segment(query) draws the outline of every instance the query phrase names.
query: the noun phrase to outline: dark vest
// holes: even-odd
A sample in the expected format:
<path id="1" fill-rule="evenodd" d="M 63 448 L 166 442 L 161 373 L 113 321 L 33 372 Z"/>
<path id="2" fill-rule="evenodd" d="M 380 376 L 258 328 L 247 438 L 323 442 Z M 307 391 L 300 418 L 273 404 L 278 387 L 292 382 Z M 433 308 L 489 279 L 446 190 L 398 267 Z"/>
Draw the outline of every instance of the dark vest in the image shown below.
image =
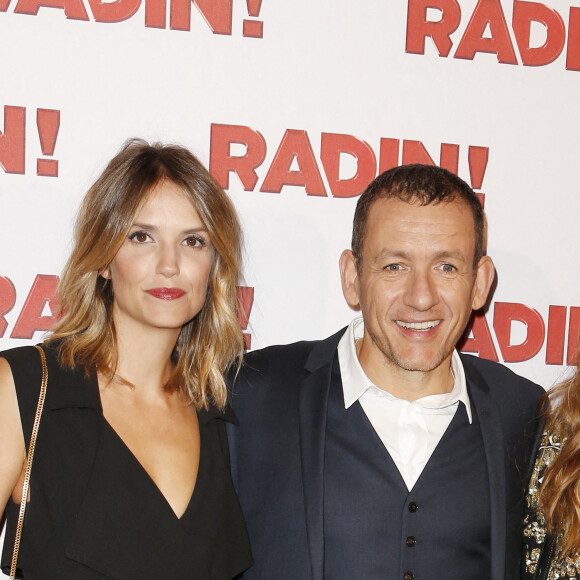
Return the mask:
<path id="1" fill-rule="evenodd" d="M 490 580 L 490 509 L 489 486 L 483 442 L 475 407 L 471 404 L 473 423 L 469 424 L 465 407 L 461 402 L 455 415 L 413 489 L 409 492 L 396 466 L 358 402 L 345 411 L 338 361 L 335 357 L 328 406 L 328 418 L 326 434 L 324 478 L 324 512 L 325 578 L 332 580 L 373 579 L 430 580 Z"/>

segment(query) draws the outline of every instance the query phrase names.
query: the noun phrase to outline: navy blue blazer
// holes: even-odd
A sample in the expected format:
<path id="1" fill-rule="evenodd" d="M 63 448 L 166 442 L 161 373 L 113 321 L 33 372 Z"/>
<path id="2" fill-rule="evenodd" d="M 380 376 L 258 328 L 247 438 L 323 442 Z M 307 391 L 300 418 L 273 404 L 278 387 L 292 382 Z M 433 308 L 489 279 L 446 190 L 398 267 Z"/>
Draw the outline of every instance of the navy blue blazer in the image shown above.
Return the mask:
<path id="1" fill-rule="evenodd" d="M 255 565 L 243 575 L 243 579 L 322 580 L 324 556 L 323 515 L 323 467 L 327 404 L 333 361 L 344 329 L 325 340 L 271 347 L 248 354 L 233 386 L 232 405 L 240 421 L 240 425 L 227 425 L 230 447 L 232 472 L 249 531 Z M 538 405 L 543 389 L 499 364 L 467 355 L 461 355 L 465 370 L 469 395 L 479 417 L 487 462 L 491 503 L 491 580 L 512 580 L 518 577 L 522 545 L 521 526 L 529 465 L 538 427 Z"/>

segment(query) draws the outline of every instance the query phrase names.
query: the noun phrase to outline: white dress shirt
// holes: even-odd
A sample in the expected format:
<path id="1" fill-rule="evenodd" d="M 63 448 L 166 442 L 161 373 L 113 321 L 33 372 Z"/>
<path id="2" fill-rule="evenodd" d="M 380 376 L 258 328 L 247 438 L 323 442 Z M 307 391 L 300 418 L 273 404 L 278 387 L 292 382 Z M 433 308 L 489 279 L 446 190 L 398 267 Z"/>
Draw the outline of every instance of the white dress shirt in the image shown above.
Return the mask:
<path id="1" fill-rule="evenodd" d="M 388 451 L 409 490 L 413 488 L 428 461 L 454 416 L 460 401 L 464 403 L 470 424 L 472 418 L 463 365 L 457 351 L 453 352 L 451 364 L 452 371 L 455 379 L 453 389 L 448 393 L 425 396 L 412 402 L 398 398 L 374 385 L 366 375 L 358 359 L 356 348 L 356 341 L 364 336 L 364 324 L 361 316 L 352 321 L 338 345 L 338 353 L 343 389 L 345 409 L 349 408 L 358 400 L 373 427 Z"/>

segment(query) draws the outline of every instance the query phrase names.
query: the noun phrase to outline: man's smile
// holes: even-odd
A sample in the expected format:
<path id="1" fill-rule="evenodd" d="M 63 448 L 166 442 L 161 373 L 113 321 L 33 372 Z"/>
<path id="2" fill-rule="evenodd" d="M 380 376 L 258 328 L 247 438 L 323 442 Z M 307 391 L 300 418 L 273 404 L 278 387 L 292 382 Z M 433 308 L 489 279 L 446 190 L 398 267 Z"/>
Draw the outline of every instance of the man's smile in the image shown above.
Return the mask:
<path id="1" fill-rule="evenodd" d="M 422 322 L 411 322 L 396 320 L 396 324 L 401 327 L 406 329 L 423 331 L 424 330 L 428 330 L 437 327 L 441 322 L 441 320 L 434 320 Z"/>

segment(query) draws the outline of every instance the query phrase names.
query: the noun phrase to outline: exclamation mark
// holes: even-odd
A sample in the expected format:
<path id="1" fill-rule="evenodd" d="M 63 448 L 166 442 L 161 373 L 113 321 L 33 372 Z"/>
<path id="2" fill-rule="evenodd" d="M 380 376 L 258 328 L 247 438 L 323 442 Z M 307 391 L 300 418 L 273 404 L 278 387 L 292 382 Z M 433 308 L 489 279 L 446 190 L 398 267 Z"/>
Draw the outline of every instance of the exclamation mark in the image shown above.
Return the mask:
<path id="1" fill-rule="evenodd" d="M 53 156 L 56 144 L 60 123 L 60 110 L 37 109 L 37 124 L 42 153 L 45 156 Z M 56 177 L 58 176 L 58 160 L 54 159 L 45 159 L 37 158 L 37 175 Z"/>
<path id="2" fill-rule="evenodd" d="M 469 146 L 468 155 L 468 160 L 470 173 L 471 185 L 472 189 L 481 189 L 489 157 L 489 147 Z M 485 193 L 477 193 L 483 208 L 485 204 Z"/>
<path id="3" fill-rule="evenodd" d="M 237 289 L 237 317 L 242 329 L 243 330 L 247 330 L 254 299 L 254 287 L 249 287 L 239 286 Z M 244 340 L 244 345 L 247 351 L 251 348 L 251 334 L 243 332 Z"/>
<path id="4" fill-rule="evenodd" d="M 243 37 L 263 38 L 263 21 L 259 20 L 250 20 L 244 19 L 243 24 Z M 262 0 L 246 0 L 249 17 L 258 18 L 261 8 Z"/>

